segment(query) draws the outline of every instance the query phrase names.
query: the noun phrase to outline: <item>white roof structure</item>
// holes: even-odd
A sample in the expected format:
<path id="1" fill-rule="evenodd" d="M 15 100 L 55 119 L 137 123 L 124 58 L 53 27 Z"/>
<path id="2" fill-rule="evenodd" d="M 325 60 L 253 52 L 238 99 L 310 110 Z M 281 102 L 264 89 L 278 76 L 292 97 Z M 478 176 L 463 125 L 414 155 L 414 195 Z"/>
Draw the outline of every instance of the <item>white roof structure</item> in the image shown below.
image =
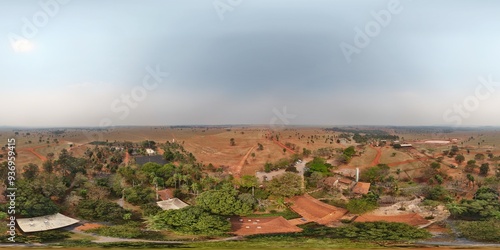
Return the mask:
<path id="1" fill-rule="evenodd" d="M 17 223 L 23 232 L 35 232 L 46 231 L 66 227 L 78 223 L 79 221 L 75 219 L 66 216 L 59 213 L 58 214 L 37 217 L 17 219 Z"/>
<path id="2" fill-rule="evenodd" d="M 190 206 L 178 198 L 172 198 L 170 199 L 157 202 L 157 205 L 164 210 L 175 210 Z"/>
<path id="3" fill-rule="evenodd" d="M 429 144 L 447 144 L 451 142 L 447 140 L 426 140 L 428 141 L 424 141 L 424 143 Z"/>

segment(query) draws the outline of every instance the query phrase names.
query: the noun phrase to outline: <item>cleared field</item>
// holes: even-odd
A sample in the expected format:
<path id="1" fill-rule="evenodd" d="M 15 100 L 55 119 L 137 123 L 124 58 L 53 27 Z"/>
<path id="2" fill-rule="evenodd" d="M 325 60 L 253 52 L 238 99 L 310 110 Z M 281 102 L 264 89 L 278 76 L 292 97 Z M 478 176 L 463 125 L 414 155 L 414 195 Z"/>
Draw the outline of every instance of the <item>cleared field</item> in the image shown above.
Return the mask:
<path id="1" fill-rule="evenodd" d="M 370 167 L 377 154 L 377 150 L 375 148 L 369 147 L 365 147 L 364 152 L 361 156 L 355 156 L 348 165 L 350 167 L 354 168 L 359 167 L 357 168 L 364 169 Z"/>
<path id="2" fill-rule="evenodd" d="M 384 164 L 388 164 L 402 162 L 415 159 L 403 150 L 398 150 L 394 149 L 391 147 L 386 147 L 382 149 L 382 154 L 380 159 L 380 163 Z"/>
<path id="3" fill-rule="evenodd" d="M 41 166 L 43 158 L 49 153 L 53 153 L 57 156 L 62 149 L 66 149 L 76 156 L 82 156 L 88 147 L 95 147 L 87 143 L 96 140 L 112 142 L 117 141 L 139 142 L 146 140 L 152 140 L 161 143 L 174 140 L 183 144 L 186 149 L 194 154 L 199 161 L 205 164 L 212 163 L 215 167 L 226 166 L 231 173 L 242 175 L 246 174 L 253 175 L 257 171 L 261 170 L 266 162 L 275 162 L 292 154 L 289 150 L 283 152 L 283 145 L 290 145 L 297 152 L 301 153 L 304 148 L 314 151 L 323 148 L 345 148 L 349 146 L 357 146 L 354 142 L 346 140 L 337 143 L 338 136 L 342 133 L 329 131 L 316 127 L 294 127 L 278 130 L 272 130 L 264 126 L 198 127 L 158 127 L 119 127 L 107 130 L 85 129 L 30 129 L 18 130 L 6 129 L 0 130 L 0 145 L 7 144 L 7 138 L 15 137 L 17 141 L 17 164 L 21 167 L 29 163 L 34 163 Z M 460 131 L 449 133 L 398 133 L 401 139 L 414 144 L 414 149 L 406 150 L 396 150 L 390 147 L 376 148 L 365 145 L 362 156 L 355 156 L 348 165 L 341 165 L 341 169 L 353 169 L 357 167 L 362 170 L 379 163 L 386 163 L 393 169 L 404 169 L 412 176 L 419 176 L 419 171 L 412 169 L 425 167 L 442 155 L 444 150 L 450 150 L 452 145 L 457 145 L 466 159 L 464 163 L 459 164 L 458 170 L 448 170 L 453 177 L 463 170 L 466 161 L 473 159 L 477 153 L 500 155 L 496 145 L 500 145 L 500 131 Z M 424 140 L 450 140 L 456 138 L 457 144 L 424 144 Z M 457 164 L 453 158 L 444 157 L 443 168 L 452 164 Z M 274 138 L 279 137 L 280 146 L 276 141 L 270 140 L 270 134 Z M 494 162 L 484 160 L 476 163 L 489 162 L 493 169 Z M 235 141 L 235 146 L 229 145 L 232 137 Z M 263 144 L 263 150 L 258 150 L 258 143 Z M 1 154 L 7 154 L 5 149 Z"/>

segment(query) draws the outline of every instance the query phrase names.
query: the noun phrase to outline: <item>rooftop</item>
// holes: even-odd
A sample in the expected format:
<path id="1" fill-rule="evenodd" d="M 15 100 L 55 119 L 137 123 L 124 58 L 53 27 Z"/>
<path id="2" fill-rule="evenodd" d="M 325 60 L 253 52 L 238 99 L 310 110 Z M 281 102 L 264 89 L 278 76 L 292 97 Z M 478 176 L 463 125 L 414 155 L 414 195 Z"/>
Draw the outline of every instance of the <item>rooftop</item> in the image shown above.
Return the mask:
<path id="1" fill-rule="evenodd" d="M 357 182 L 353 188 L 352 191 L 357 194 L 368 194 L 371 185 L 370 183 L 362 182 Z"/>
<path id="2" fill-rule="evenodd" d="M 75 219 L 66 216 L 59 213 L 58 214 L 37 217 L 17 219 L 17 223 L 23 232 L 35 232 L 46 231 L 66 227 L 78 223 L 79 221 Z"/>
<path id="3" fill-rule="evenodd" d="M 178 198 L 172 198 L 170 199 L 157 202 L 157 205 L 164 210 L 175 210 L 190 206 Z"/>

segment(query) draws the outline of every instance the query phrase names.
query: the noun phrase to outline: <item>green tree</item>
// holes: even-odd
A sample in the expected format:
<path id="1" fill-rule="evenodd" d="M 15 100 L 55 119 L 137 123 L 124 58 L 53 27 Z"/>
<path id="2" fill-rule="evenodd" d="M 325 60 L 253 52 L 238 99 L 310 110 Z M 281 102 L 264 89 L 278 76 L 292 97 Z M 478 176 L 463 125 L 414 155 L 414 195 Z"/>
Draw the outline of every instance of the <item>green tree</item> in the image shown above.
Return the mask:
<path id="1" fill-rule="evenodd" d="M 369 168 L 365 171 L 361 173 L 361 180 L 369 182 L 373 184 L 377 182 L 382 182 L 385 178 L 385 177 L 389 175 L 389 171 L 390 169 L 388 165 L 384 164 L 378 164 L 377 166 L 371 167 Z"/>
<path id="2" fill-rule="evenodd" d="M 231 224 L 223 216 L 213 215 L 205 211 L 201 207 L 191 206 L 178 210 L 171 210 L 163 211 L 149 219 L 148 223 L 151 228 L 156 229 L 167 229 L 182 233 L 202 235 L 221 235 L 231 230 Z"/>
<path id="3" fill-rule="evenodd" d="M 320 172 L 325 174 L 328 173 L 331 168 L 333 168 L 334 167 L 330 164 L 326 162 L 326 160 L 320 157 L 316 157 L 311 161 L 309 162 L 305 165 L 309 168 L 309 172 Z"/>
<path id="4" fill-rule="evenodd" d="M 426 191 L 426 199 L 428 199 L 438 201 L 447 201 L 451 200 L 449 193 L 444 187 L 440 186 L 434 186 L 432 187 L 428 187 Z"/>
<path id="5" fill-rule="evenodd" d="M 480 175 L 487 176 L 490 169 L 489 164 L 490 163 L 485 163 L 481 164 L 481 165 L 479 169 L 480 169 Z"/>
<path id="6" fill-rule="evenodd" d="M 282 175 L 274 178 L 269 182 L 266 188 L 271 194 L 278 196 L 291 197 L 297 195 L 303 194 L 302 185 L 302 177 L 296 174 L 289 172 L 287 172 Z"/>
<path id="7" fill-rule="evenodd" d="M 481 161 L 485 159 L 485 155 L 481 153 L 479 153 L 475 155 L 475 159 L 479 161 Z"/>
<path id="8" fill-rule="evenodd" d="M 464 161 L 465 161 L 465 157 L 464 156 L 460 154 L 461 155 L 457 155 L 455 158 L 456 162 L 460 164 L 461 163 Z"/>
<path id="9" fill-rule="evenodd" d="M 35 178 L 39 173 L 40 172 L 39 169 L 38 165 L 31 163 L 29 163 L 29 164 L 23 167 L 23 177 L 29 180 L 31 180 Z"/>
<path id="10" fill-rule="evenodd" d="M 50 195 L 44 195 L 43 191 L 43 187 L 39 187 L 40 183 L 31 182 L 28 180 L 21 179 L 16 182 L 17 187 L 16 196 L 16 205 L 19 215 L 26 217 L 35 217 L 39 216 L 50 215 L 58 212 L 59 209 L 55 203 L 50 199 Z"/>
<path id="11" fill-rule="evenodd" d="M 94 221 L 113 222 L 117 223 L 124 222 L 124 216 L 129 212 L 118 205 L 118 204 L 104 200 L 94 200 L 90 199 L 88 200 L 81 200 L 77 206 L 77 215 L 84 219 Z"/>
<path id="12" fill-rule="evenodd" d="M 303 155 L 305 157 L 309 157 L 310 154 L 311 156 L 312 151 L 305 148 L 303 148 L 302 156 Z"/>
<path id="13" fill-rule="evenodd" d="M 225 215 L 245 215 L 250 214 L 253 210 L 253 206 L 250 204 L 244 202 L 238 198 L 238 191 L 234 189 L 231 185 L 225 185 L 219 190 L 212 190 L 206 191 L 200 194 L 196 199 L 196 205 L 209 212 L 214 214 Z"/>
<path id="14" fill-rule="evenodd" d="M 352 199 L 347 203 L 346 208 L 350 213 L 357 214 L 362 214 L 375 209 L 378 207 L 377 202 L 369 199 L 363 198 L 359 199 Z"/>
<path id="15" fill-rule="evenodd" d="M 138 205 L 150 203 L 154 201 L 155 199 L 155 192 L 149 187 L 141 185 L 136 185 L 136 186 L 128 188 L 127 187 L 124 191 L 125 199 L 129 202 L 134 205 Z"/>
<path id="16" fill-rule="evenodd" d="M 438 170 L 441 166 L 442 165 L 438 162 L 432 162 L 430 165 L 431 168 L 435 170 Z"/>

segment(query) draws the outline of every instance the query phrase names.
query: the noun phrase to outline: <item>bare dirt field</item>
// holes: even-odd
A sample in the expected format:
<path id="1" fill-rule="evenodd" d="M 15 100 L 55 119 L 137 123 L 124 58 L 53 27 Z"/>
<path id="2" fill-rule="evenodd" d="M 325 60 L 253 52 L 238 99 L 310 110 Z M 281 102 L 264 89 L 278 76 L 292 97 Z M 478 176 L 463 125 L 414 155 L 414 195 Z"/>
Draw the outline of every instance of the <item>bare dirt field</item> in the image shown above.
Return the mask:
<path id="1" fill-rule="evenodd" d="M 56 158 L 62 149 L 66 149 L 76 156 L 82 156 L 87 148 L 95 146 L 87 144 L 96 140 L 112 142 L 121 141 L 140 142 L 146 140 L 151 140 L 161 143 L 174 140 L 183 144 L 186 149 L 194 154 L 198 161 L 208 165 L 210 163 L 217 167 L 226 166 L 230 172 L 236 175 L 252 175 L 261 170 L 266 162 L 276 162 L 282 158 L 288 158 L 295 152 L 301 153 L 304 148 L 313 151 L 324 148 L 335 150 L 358 145 L 352 141 L 344 140 L 337 141 L 337 137 L 342 133 L 329 131 L 316 127 L 292 127 L 274 131 L 262 126 L 197 127 L 119 127 L 106 130 L 69 128 L 65 129 L 6 129 L 0 130 L 0 141 L 3 146 L 7 143 L 7 138 L 16 137 L 17 163 L 18 167 L 31 163 L 41 165 L 49 153 L 54 153 Z M 346 165 L 337 165 L 334 158 L 329 160 L 341 169 L 352 170 L 358 167 L 362 170 L 380 163 L 388 164 L 394 172 L 399 168 L 402 172 L 400 177 L 414 178 L 419 176 L 423 168 L 443 155 L 443 150 L 449 150 L 454 145 L 460 147 L 466 159 L 464 163 L 457 164 L 453 158 L 444 157 L 442 170 L 454 178 L 463 179 L 465 162 L 474 158 L 477 153 L 499 155 L 500 131 L 488 130 L 484 131 L 462 131 L 447 133 L 426 133 L 398 132 L 401 141 L 412 143 L 414 149 L 394 149 L 390 146 L 380 147 L 364 146 L 356 150 L 363 152 L 360 156 L 356 156 Z M 426 140 L 452 140 L 456 143 L 444 144 L 426 144 Z M 457 169 L 447 168 L 452 164 L 459 165 Z M 235 145 L 230 145 L 230 139 L 234 137 Z M 258 150 L 258 144 L 262 144 L 263 150 Z M 7 149 L 0 153 L 5 157 Z"/>

